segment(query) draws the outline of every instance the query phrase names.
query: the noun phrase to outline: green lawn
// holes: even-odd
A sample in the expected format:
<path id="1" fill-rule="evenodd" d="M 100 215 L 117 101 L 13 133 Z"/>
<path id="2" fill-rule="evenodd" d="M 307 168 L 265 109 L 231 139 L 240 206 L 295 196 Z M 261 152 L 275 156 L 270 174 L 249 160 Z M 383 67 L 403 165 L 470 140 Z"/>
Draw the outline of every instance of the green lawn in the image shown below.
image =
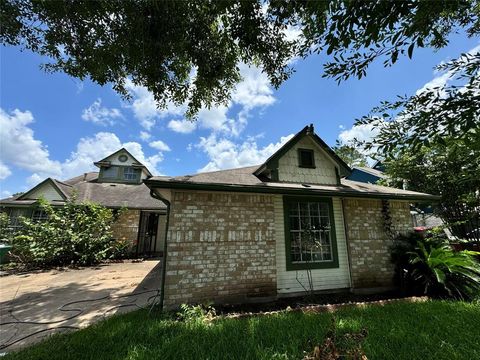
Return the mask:
<path id="1" fill-rule="evenodd" d="M 65 335 L 56 335 L 37 345 L 6 356 L 4 360 L 21 359 L 49 360 L 54 359 L 205 359 L 302 359 L 305 350 L 310 352 L 315 344 L 321 343 L 335 315 L 337 335 L 367 328 L 368 334 L 362 345 L 369 359 L 423 359 L 480 359 L 480 305 L 460 302 L 431 301 L 424 303 L 396 303 L 380 306 L 342 309 L 332 313 L 308 314 L 290 312 L 273 315 L 238 319 L 219 319 L 208 325 L 201 323 L 184 323 L 139 311 L 111 318 L 88 328 Z"/>

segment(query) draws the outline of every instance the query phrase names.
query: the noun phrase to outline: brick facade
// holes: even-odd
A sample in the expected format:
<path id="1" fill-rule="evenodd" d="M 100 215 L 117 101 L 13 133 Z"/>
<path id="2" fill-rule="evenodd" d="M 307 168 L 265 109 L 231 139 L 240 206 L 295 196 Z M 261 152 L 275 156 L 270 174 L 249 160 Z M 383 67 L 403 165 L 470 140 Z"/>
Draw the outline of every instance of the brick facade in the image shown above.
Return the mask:
<path id="1" fill-rule="evenodd" d="M 382 212 L 382 200 L 364 199 L 346 199 L 344 203 L 345 218 L 347 230 L 347 240 L 349 244 L 349 251 L 353 288 L 364 288 L 387 287 L 392 286 L 394 268 L 390 260 L 390 247 L 393 240 L 386 234 L 384 216 Z M 408 202 L 396 201 L 388 201 L 392 223 L 392 230 L 396 233 L 404 233 L 412 230 L 412 222 Z"/>
<path id="2" fill-rule="evenodd" d="M 129 210 L 124 211 L 114 224 L 112 226 L 112 232 L 114 238 L 120 241 L 127 241 L 131 242 L 132 246 L 136 245 L 138 237 L 138 231 L 140 216 L 140 210 Z"/>
<path id="3" fill-rule="evenodd" d="M 165 305 L 172 305 L 211 301 L 217 302 L 244 301 L 252 297 L 276 295 L 275 235 L 274 214 L 274 197 L 270 195 L 187 191 L 173 191 L 172 196 L 168 241 L 167 269 L 165 289 Z"/>

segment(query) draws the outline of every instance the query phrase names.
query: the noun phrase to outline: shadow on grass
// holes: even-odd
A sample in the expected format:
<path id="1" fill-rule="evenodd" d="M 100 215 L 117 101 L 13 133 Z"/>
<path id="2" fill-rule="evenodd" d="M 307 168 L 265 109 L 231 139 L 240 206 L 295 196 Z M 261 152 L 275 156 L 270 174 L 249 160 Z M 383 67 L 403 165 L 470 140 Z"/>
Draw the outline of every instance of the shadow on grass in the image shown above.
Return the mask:
<path id="1" fill-rule="evenodd" d="M 304 314 L 298 313 L 282 314 L 259 318 L 255 317 L 247 319 L 224 319 L 216 321 L 211 324 L 177 322 L 158 315 L 149 315 L 147 311 L 139 311 L 121 316 L 115 316 L 107 320 L 71 334 L 54 336 L 34 347 L 10 355 L 4 359 L 188 359 L 247 359 L 302 358 L 303 350 L 311 348 L 312 344 L 322 340 L 329 326 L 330 314 Z"/>
<path id="2" fill-rule="evenodd" d="M 341 309 L 332 313 L 280 313 L 272 315 L 235 319 L 224 318 L 216 320 L 210 324 L 177 322 L 160 314 L 139 311 L 113 317 L 80 331 L 71 334 L 54 336 L 38 345 L 10 355 L 6 359 L 189 359 L 300 359 L 316 345 L 322 343 L 331 324 L 332 315 L 336 320 L 337 335 L 368 329 L 368 334 L 362 345 L 369 359 L 480 359 L 478 336 L 480 321 L 480 309 L 478 305 L 455 302 L 432 301 L 423 303 L 397 303 L 384 305 Z"/>

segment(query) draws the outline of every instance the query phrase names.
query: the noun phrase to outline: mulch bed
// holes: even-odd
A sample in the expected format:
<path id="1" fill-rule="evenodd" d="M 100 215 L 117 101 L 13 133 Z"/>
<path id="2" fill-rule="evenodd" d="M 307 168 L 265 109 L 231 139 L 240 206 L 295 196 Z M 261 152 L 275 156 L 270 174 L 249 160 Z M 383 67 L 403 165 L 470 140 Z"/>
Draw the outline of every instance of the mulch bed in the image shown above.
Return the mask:
<path id="1" fill-rule="evenodd" d="M 302 297 L 280 299 L 269 303 L 215 306 L 215 312 L 217 316 L 237 318 L 264 315 L 268 315 L 287 311 L 298 312 L 330 312 L 343 307 L 352 307 L 372 305 L 384 305 L 389 303 L 401 301 L 412 302 L 419 302 L 427 301 L 428 297 L 407 296 L 402 296 L 397 292 L 386 292 L 386 293 L 363 295 L 348 293 L 341 293 Z"/>

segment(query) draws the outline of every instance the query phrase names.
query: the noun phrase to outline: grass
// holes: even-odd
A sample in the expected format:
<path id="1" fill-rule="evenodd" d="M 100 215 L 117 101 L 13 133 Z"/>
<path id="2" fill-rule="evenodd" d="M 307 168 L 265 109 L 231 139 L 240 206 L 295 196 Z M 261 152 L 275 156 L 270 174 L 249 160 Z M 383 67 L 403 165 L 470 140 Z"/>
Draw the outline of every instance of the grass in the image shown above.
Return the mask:
<path id="1" fill-rule="evenodd" d="M 4 360 L 25 359 L 45 360 L 62 359 L 130 359 L 299 359 L 312 350 L 314 345 L 321 344 L 335 316 L 337 335 L 366 328 L 369 332 L 362 344 L 368 359 L 423 359 L 480 359 L 480 304 L 440 301 L 430 301 L 423 303 L 393 303 L 382 306 L 340 309 L 333 313 L 282 313 L 273 315 L 236 319 L 219 319 L 210 324 L 198 322 L 181 322 L 158 315 L 150 315 L 145 311 L 139 311 L 113 317 L 82 330 L 67 334 L 55 335 L 36 345 L 7 355 Z"/>

